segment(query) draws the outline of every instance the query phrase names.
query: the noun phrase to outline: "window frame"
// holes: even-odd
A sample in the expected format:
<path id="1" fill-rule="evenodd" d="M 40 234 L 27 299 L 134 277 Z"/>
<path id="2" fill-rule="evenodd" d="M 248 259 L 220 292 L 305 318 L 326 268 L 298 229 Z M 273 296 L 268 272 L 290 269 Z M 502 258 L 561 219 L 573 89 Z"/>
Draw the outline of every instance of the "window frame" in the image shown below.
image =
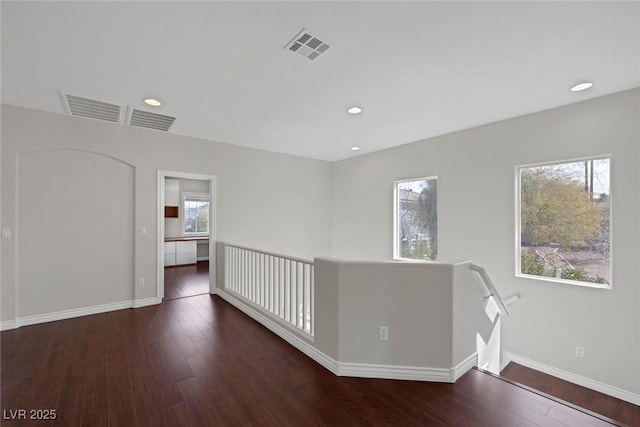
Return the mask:
<path id="1" fill-rule="evenodd" d="M 209 203 L 209 210 L 211 210 L 211 197 L 210 193 L 188 192 L 182 192 L 181 197 L 181 204 L 180 209 L 182 214 L 181 217 L 181 236 L 209 236 L 211 229 L 211 225 L 209 222 L 209 215 L 207 218 L 207 232 L 189 232 L 185 231 L 185 222 L 186 218 L 185 207 L 185 201 L 205 201 Z"/>
<path id="2" fill-rule="evenodd" d="M 398 180 L 393 182 L 393 250 L 392 259 L 396 261 L 426 263 L 432 263 L 437 262 L 438 256 L 432 260 L 425 260 L 412 258 L 408 258 L 400 256 L 399 233 L 399 186 L 404 183 L 409 182 L 436 180 L 436 196 L 437 196 L 439 185 L 439 180 L 437 175 L 433 176 L 429 176 Z M 436 216 L 439 216 L 439 207 L 437 204 L 436 209 Z M 436 245 L 438 244 L 436 240 Z"/>
<path id="3" fill-rule="evenodd" d="M 534 163 L 515 166 L 515 237 L 515 277 L 520 278 L 591 288 L 610 290 L 613 288 L 613 267 L 614 263 L 613 256 L 613 200 L 613 163 L 611 154 L 600 155 Z M 522 241 L 521 222 L 522 205 L 521 194 L 521 182 L 522 172 L 524 169 L 589 161 L 590 160 L 608 160 L 609 190 L 609 252 L 609 265 L 608 284 L 604 284 L 588 282 L 522 273 L 521 270 Z"/>

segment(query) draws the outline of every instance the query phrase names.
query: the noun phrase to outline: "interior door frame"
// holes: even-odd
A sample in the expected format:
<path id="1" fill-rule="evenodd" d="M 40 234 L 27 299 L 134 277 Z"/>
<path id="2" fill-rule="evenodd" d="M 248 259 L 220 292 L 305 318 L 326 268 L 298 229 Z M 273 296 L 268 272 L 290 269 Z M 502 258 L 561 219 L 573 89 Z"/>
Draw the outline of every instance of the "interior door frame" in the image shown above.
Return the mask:
<path id="1" fill-rule="evenodd" d="M 157 287 L 156 294 L 157 302 L 161 303 L 164 297 L 164 240 L 165 232 L 164 215 L 165 193 L 165 178 L 190 179 L 208 181 L 209 185 L 210 200 L 209 219 L 210 230 L 209 237 L 209 293 L 213 295 L 216 291 L 216 247 L 215 238 L 217 229 L 215 212 L 217 207 L 216 200 L 217 191 L 216 184 L 216 176 L 205 174 L 164 170 L 157 170 Z"/>

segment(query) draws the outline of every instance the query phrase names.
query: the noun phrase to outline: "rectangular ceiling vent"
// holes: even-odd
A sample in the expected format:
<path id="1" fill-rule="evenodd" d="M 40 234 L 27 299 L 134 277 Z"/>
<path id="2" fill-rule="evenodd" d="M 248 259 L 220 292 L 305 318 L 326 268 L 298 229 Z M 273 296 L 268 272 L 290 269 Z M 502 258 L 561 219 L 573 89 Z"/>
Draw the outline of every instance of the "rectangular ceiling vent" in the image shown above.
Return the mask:
<path id="1" fill-rule="evenodd" d="M 312 60 L 316 59 L 319 56 L 324 53 L 330 48 L 329 44 L 318 37 L 311 34 L 304 29 L 285 46 L 286 49 Z"/>
<path id="2" fill-rule="evenodd" d="M 176 117 L 159 114 L 137 109 L 130 106 L 127 108 L 126 124 L 139 127 L 163 131 L 169 131 L 176 121 Z"/>
<path id="3" fill-rule="evenodd" d="M 65 92 L 58 91 L 61 100 L 67 114 L 71 115 L 107 121 L 111 122 L 120 123 L 122 110 L 121 106 L 114 104 L 69 94 Z"/>

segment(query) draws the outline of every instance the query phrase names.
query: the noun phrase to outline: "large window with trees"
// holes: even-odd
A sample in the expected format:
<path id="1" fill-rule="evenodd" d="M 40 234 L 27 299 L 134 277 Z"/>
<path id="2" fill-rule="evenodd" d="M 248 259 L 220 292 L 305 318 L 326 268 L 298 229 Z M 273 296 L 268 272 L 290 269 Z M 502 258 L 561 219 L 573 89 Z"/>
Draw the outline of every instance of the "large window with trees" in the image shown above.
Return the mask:
<path id="1" fill-rule="evenodd" d="M 437 260 L 437 177 L 430 177 L 395 182 L 394 243 L 394 258 L 429 261 Z"/>
<path id="2" fill-rule="evenodd" d="M 594 158 L 585 160 L 519 167 L 518 172 L 519 189 L 518 193 L 517 254 L 517 275 L 537 278 L 565 283 L 601 287 L 611 287 L 610 254 L 611 214 L 610 158 Z"/>

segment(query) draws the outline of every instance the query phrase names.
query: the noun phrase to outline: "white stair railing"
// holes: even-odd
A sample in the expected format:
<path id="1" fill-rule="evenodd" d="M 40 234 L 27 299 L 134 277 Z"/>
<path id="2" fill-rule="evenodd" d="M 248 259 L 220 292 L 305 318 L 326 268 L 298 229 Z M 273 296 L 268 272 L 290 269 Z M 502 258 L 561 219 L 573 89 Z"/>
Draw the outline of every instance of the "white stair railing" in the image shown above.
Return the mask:
<path id="1" fill-rule="evenodd" d="M 469 265 L 470 269 L 478 272 L 482 279 L 484 283 L 497 305 L 501 315 L 510 315 L 510 312 L 505 302 L 501 297 L 494 284 L 488 274 L 484 268 L 470 262 Z"/>
<path id="2" fill-rule="evenodd" d="M 234 294 L 307 334 L 313 336 L 314 331 L 313 324 L 314 261 L 228 244 L 225 244 L 225 278 L 224 282 L 225 290 Z"/>

